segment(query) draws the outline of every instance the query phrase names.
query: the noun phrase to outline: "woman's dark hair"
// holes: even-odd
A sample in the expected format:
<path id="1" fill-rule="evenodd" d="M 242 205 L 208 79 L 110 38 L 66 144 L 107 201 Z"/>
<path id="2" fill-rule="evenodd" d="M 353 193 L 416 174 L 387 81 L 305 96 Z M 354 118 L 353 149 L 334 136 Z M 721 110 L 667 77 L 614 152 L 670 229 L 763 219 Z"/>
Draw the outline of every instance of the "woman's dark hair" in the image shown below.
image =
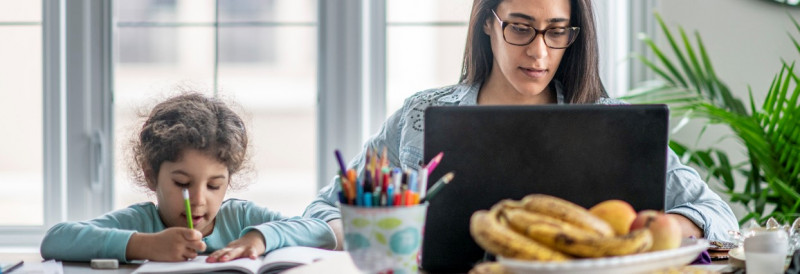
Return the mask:
<path id="1" fill-rule="evenodd" d="M 245 125 L 240 117 L 220 99 L 206 96 L 195 92 L 189 92 L 168 99 L 156 105 L 150 112 L 140 130 L 137 137 L 132 142 L 132 150 L 134 165 L 138 172 L 133 173 L 136 181 L 142 186 L 146 187 L 149 180 L 154 186 L 161 164 L 166 161 L 179 161 L 183 151 L 187 149 L 196 149 L 217 160 L 226 166 L 231 178 L 245 167 L 248 160 L 248 137 Z M 239 185 L 234 184 L 234 180 L 229 180 L 231 188 L 236 189 Z"/>
<path id="2" fill-rule="evenodd" d="M 571 26 L 581 27 L 575 42 L 566 49 L 558 69 L 554 76 L 554 80 L 560 81 L 564 88 L 566 102 L 573 103 L 595 103 L 600 97 L 608 97 L 599 75 L 598 64 L 598 49 L 594 17 L 590 0 L 570 0 L 571 7 L 570 22 Z M 468 34 L 464 54 L 463 66 L 459 82 L 465 84 L 484 83 L 488 78 L 491 71 L 494 58 L 490 42 L 490 37 L 484 32 L 483 27 L 488 18 L 492 17 L 491 10 L 496 8 L 502 0 L 474 0 L 473 6 L 468 27 Z"/>

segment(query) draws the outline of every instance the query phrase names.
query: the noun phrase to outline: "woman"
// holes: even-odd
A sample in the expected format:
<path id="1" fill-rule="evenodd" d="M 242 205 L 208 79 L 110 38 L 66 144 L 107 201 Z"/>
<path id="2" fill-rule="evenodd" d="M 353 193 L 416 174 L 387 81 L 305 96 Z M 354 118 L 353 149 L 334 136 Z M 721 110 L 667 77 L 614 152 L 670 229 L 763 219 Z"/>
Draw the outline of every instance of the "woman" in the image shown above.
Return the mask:
<path id="1" fill-rule="evenodd" d="M 418 169 L 422 159 L 424 110 L 429 106 L 458 105 L 525 105 L 548 104 L 623 104 L 623 102 L 608 98 L 598 73 L 598 49 L 591 0 L 475 0 L 473 5 L 460 84 L 419 92 L 406 99 L 402 108 L 386 120 L 380 131 L 367 142 L 361 153 L 350 163 L 350 167 L 361 171 L 363 155 L 367 149 L 381 149 L 386 145 L 392 166 Z M 680 163 L 676 154 L 670 150 L 668 154 L 666 201 L 666 212 L 680 223 L 684 237 L 703 237 L 722 240 L 727 239 L 727 230 L 738 230 L 735 217 L 730 208 L 717 194 L 713 193 L 694 170 Z M 342 247 L 340 214 L 336 206 L 338 187 L 334 182 L 322 189 L 318 197 L 305 211 L 304 216 L 318 218 L 327 222 L 337 235 L 338 248 Z"/>

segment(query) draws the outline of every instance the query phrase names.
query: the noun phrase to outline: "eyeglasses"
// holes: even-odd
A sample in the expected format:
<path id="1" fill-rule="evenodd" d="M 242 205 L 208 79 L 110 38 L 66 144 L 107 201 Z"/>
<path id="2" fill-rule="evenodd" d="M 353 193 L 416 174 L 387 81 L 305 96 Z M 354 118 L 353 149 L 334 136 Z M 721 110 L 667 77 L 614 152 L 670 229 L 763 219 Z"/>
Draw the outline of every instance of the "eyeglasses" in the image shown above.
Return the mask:
<path id="1" fill-rule="evenodd" d="M 510 44 L 520 46 L 524 46 L 530 44 L 540 32 L 543 36 L 545 45 L 550 48 L 557 49 L 563 49 L 568 47 L 575 41 L 580 29 L 579 27 L 555 27 L 542 30 L 538 30 L 529 25 L 521 23 L 507 22 L 502 21 L 497 15 L 495 11 L 491 10 L 496 19 L 500 22 L 503 35 L 505 41 Z"/>

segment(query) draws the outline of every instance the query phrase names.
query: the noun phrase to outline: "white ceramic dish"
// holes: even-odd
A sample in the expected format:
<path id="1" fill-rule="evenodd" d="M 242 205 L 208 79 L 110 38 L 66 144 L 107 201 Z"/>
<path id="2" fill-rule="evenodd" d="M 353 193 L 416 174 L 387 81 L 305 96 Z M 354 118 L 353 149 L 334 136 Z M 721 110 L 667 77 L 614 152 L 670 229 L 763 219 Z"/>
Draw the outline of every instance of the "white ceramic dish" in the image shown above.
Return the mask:
<path id="1" fill-rule="evenodd" d="M 729 256 L 733 257 L 740 260 L 745 260 L 745 256 L 744 249 L 743 247 L 736 247 L 738 248 L 731 249 L 729 252 Z"/>
<path id="2" fill-rule="evenodd" d="M 551 273 L 592 274 L 609 273 L 614 274 L 637 273 L 643 273 L 670 267 L 682 266 L 690 263 L 695 260 L 700 253 L 708 248 L 709 242 L 704 239 L 685 239 L 679 248 L 670 250 L 651 252 L 625 256 L 590 259 L 580 259 L 564 262 L 549 262 L 529 261 L 506 258 L 499 256 L 498 261 L 508 269 L 515 273 Z"/>
<path id="3" fill-rule="evenodd" d="M 728 260 L 729 264 L 735 267 L 744 268 L 745 268 L 745 259 L 744 248 L 740 246 L 729 251 L 729 256 Z"/>

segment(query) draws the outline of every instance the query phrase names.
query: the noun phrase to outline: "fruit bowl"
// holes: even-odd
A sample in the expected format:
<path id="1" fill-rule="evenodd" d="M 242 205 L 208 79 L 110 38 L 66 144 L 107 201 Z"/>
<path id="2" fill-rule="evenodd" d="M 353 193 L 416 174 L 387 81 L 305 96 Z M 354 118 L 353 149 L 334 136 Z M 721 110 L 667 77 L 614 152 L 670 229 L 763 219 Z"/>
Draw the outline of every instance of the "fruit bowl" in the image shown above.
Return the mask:
<path id="1" fill-rule="evenodd" d="M 704 239 L 684 239 L 680 247 L 675 249 L 643 253 L 624 256 L 584 259 L 577 259 L 564 262 L 548 262 L 519 260 L 498 256 L 498 261 L 509 270 L 514 273 L 563 273 L 584 274 L 611 273 L 616 274 L 649 272 L 665 268 L 687 265 L 696 259 L 699 254 L 708 248 L 709 242 Z"/>

